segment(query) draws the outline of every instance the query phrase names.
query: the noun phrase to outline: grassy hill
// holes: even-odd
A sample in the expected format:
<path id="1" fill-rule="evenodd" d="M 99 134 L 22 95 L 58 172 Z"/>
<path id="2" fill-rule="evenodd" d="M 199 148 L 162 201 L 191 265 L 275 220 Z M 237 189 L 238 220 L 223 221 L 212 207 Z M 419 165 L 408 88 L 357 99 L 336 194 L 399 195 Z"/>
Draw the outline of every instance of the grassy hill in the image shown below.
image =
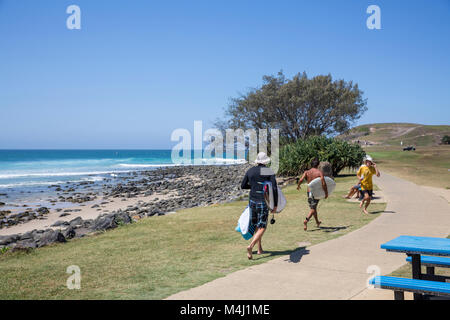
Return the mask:
<path id="1" fill-rule="evenodd" d="M 439 145 L 443 136 L 450 135 L 450 125 L 426 125 L 407 123 L 381 123 L 379 124 L 369 124 L 358 126 L 353 128 L 346 134 L 340 136 L 340 138 L 350 141 L 359 141 L 364 145 L 366 141 L 368 145 L 400 146 L 401 142 L 403 142 L 403 146 L 413 145 L 414 146 L 434 146 Z"/>

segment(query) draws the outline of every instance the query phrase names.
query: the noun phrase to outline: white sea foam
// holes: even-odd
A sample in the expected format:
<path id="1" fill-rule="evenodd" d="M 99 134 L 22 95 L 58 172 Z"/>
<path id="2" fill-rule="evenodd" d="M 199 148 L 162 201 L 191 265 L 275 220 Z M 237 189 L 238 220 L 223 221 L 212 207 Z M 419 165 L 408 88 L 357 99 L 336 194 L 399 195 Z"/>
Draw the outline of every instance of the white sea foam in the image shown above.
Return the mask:
<path id="1" fill-rule="evenodd" d="M 29 170 L 25 171 L 5 171 L 0 174 L 0 179 L 13 181 L 3 181 L 4 183 L 0 184 L 0 188 L 9 188 L 27 186 L 33 186 L 59 184 L 67 182 L 94 181 L 101 180 L 101 177 L 94 177 L 101 175 L 110 175 L 111 177 L 115 177 L 121 173 L 128 173 L 136 170 L 150 168 L 170 167 L 196 165 L 225 165 L 242 164 L 246 163 L 246 159 L 209 158 L 211 159 L 201 158 L 198 164 L 193 162 L 185 164 L 161 163 L 151 163 L 147 164 L 143 163 L 138 164 L 134 163 L 124 163 L 114 164 L 110 170 L 95 170 L 89 171 L 89 169 L 81 171 L 52 171 L 48 172 L 42 171 L 33 171 Z M 82 176 L 89 176 L 81 180 L 77 180 L 55 181 L 47 181 L 52 178 L 58 178 L 63 179 L 67 177 L 79 177 Z M 24 180 L 28 178 L 35 181 L 19 181 L 15 182 L 14 179 Z M 42 181 L 46 178 L 50 178 L 46 181 Z M 35 180 L 40 179 L 40 181 Z"/>
<path id="2" fill-rule="evenodd" d="M 119 167 L 130 168 L 151 168 L 164 167 L 168 167 L 179 166 L 176 164 L 125 164 L 121 163 L 123 164 L 118 164 Z"/>
<path id="3" fill-rule="evenodd" d="M 244 159 L 237 159 L 219 158 L 212 158 L 208 159 L 206 158 L 202 158 L 201 160 L 202 164 L 214 165 L 229 164 L 244 164 L 248 162 Z"/>
<path id="4" fill-rule="evenodd" d="M 205 158 L 199 159 L 199 161 L 202 165 L 226 165 L 241 164 L 245 164 L 247 161 L 244 159 L 239 159 L 213 158 L 209 159 Z M 122 163 L 118 164 L 119 167 L 128 168 L 148 168 L 169 167 L 180 166 L 199 165 L 192 161 L 191 163 L 181 164 L 136 164 Z"/>
<path id="5" fill-rule="evenodd" d="M 35 173 L 37 172 L 31 173 L 16 173 L 0 174 L 0 179 L 12 179 L 16 178 L 37 177 L 57 177 L 74 176 L 97 175 L 114 173 L 121 172 L 130 172 L 128 171 L 124 171 L 110 170 L 108 171 L 97 171 L 75 172 L 41 172 Z"/>

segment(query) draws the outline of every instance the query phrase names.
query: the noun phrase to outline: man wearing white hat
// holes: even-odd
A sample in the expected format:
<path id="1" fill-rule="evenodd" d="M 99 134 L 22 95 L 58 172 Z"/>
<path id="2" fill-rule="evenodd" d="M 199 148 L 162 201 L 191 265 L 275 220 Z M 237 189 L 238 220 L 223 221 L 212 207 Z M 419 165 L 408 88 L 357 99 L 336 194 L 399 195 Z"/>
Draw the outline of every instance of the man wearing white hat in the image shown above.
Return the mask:
<path id="1" fill-rule="evenodd" d="M 266 166 L 270 162 L 270 158 L 263 152 L 259 152 L 255 161 L 256 166 L 249 169 L 246 173 L 242 182 L 241 187 L 243 189 L 250 189 L 249 198 L 249 206 L 251 214 L 252 224 L 256 227 L 252 242 L 250 244 L 247 248 L 247 253 L 248 259 L 252 259 L 252 250 L 255 245 L 258 244 L 258 254 L 264 253 L 262 247 L 261 240 L 267 226 L 269 210 L 264 198 L 264 189 L 263 191 L 264 182 L 270 181 L 272 184 L 274 203 L 274 207 L 272 211 L 276 213 L 278 197 L 277 184 L 274 172 Z"/>
<path id="2" fill-rule="evenodd" d="M 368 154 L 364 158 L 364 164 L 358 169 L 357 176 L 360 182 L 361 188 L 361 193 L 364 198 L 363 199 L 360 204 L 360 208 L 363 208 L 363 213 L 368 214 L 367 209 L 370 203 L 373 192 L 373 184 L 372 180 L 373 174 L 380 178 L 380 173 L 377 167 L 372 158 Z M 365 207 L 364 205 L 365 202 Z"/>

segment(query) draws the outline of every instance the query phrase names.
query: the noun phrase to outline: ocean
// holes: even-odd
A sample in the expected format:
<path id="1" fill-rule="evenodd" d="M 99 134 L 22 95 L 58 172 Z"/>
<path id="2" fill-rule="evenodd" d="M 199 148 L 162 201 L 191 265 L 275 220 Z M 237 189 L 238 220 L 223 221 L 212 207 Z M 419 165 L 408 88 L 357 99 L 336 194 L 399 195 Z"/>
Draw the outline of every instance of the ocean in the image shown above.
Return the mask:
<path id="1" fill-rule="evenodd" d="M 0 150 L 0 194 L 5 193 L 28 193 L 41 192 L 52 185 L 74 182 L 93 181 L 101 181 L 109 177 L 113 177 L 118 174 L 134 171 L 154 169 L 160 167 L 174 165 L 171 158 L 171 150 Z M 202 164 L 224 164 L 241 163 L 246 161 L 240 159 L 221 161 L 214 159 L 202 159 Z"/>

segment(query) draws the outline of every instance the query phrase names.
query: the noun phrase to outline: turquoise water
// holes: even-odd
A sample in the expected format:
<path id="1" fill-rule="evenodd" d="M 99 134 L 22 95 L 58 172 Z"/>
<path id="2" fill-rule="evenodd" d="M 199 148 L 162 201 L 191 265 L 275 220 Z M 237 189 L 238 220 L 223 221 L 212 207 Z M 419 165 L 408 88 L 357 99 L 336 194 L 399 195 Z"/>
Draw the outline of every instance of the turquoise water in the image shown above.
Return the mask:
<path id="1" fill-rule="evenodd" d="M 144 170 L 150 170 L 158 167 L 174 165 L 171 158 L 171 150 L 0 150 L 0 190 L 28 190 L 34 187 L 40 187 L 69 182 L 96 181 L 101 181 L 106 177 L 113 177 L 117 174 L 133 171 Z M 202 164 L 223 164 L 223 162 L 217 162 L 213 159 L 203 159 Z M 241 160 L 227 161 L 227 163 L 243 162 Z"/>

